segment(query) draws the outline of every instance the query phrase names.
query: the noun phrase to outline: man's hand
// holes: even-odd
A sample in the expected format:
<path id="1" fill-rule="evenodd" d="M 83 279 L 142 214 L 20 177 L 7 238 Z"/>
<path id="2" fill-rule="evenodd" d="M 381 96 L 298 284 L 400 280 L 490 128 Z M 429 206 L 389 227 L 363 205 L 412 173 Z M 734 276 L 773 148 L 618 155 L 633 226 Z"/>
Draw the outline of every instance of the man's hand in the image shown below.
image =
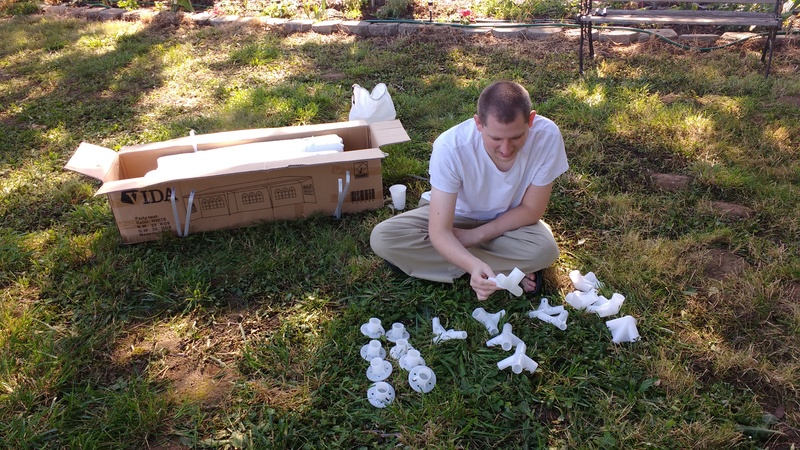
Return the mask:
<path id="1" fill-rule="evenodd" d="M 479 300 L 485 300 L 494 292 L 500 289 L 495 283 L 487 278 L 495 276 L 493 272 L 486 264 L 481 261 L 479 265 L 471 271 L 470 285 L 476 293 Z"/>
<path id="2" fill-rule="evenodd" d="M 466 229 L 454 228 L 453 233 L 456 238 L 465 248 L 469 248 L 478 244 L 484 240 L 481 237 L 480 230 L 476 228 L 470 229 Z"/>

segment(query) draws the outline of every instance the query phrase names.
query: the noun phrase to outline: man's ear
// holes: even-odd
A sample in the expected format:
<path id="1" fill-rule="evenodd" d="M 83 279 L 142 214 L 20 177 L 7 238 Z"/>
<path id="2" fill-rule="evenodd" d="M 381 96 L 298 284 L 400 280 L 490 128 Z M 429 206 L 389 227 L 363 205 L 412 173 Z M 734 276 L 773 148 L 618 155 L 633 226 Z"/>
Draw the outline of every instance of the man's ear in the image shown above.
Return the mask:
<path id="1" fill-rule="evenodd" d="M 536 111 L 534 110 L 532 111 L 531 111 L 529 119 L 529 128 L 531 127 L 533 122 L 536 115 Z"/>
<path id="2" fill-rule="evenodd" d="M 476 113 L 474 116 L 474 120 L 476 124 L 478 131 L 482 132 L 482 129 L 483 125 L 480 120 L 479 116 Z"/>

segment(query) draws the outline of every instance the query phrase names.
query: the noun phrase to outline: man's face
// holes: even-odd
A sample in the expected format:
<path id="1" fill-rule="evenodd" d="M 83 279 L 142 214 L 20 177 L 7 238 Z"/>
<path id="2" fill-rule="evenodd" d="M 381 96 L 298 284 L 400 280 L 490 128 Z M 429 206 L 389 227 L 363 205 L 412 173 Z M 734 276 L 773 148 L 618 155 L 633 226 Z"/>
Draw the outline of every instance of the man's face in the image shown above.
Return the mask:
<path id="1" fill-rule="evenodd" d="M 473 118 L 476 122 L 477 128 L 482 134 L 483 143 L 488 154 L 497 167 L 501 170 L 506 171 L 510 169 L 514 161 L 517 154 L 524 144 L 527 138 L 529 130 L 535 115 L 535 111 L 533 111 L 528 118 L 520 115 L 512 122 L 507 124 L 500 123 L 491 115 L 488 116 L 486 123 L 482 123 L 477 115 Z"/>

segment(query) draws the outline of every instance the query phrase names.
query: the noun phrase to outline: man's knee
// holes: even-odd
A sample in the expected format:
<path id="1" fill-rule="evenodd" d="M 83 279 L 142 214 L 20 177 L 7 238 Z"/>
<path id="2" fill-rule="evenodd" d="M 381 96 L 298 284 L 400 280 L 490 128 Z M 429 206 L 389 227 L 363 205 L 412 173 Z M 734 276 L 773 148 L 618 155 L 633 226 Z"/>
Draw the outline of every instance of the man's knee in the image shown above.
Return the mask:
<path id="1" fill-rule="evenodd" d="M 384 258 L 389 249 L 386 244 L 385 235 L 385 229 L 386 227 L 385 222 L 379 222 L 373 229 L 370 236 L 370 245 L 372 249 L 375 254 Z"/>

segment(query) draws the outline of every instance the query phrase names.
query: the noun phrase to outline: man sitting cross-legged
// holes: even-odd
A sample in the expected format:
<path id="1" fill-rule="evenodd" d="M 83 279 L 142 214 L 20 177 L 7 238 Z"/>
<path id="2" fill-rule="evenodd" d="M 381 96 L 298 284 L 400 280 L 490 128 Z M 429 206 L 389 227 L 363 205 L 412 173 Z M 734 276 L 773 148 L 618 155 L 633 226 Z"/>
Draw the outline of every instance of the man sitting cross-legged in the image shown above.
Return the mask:
<path id="1" fill-rule="evenodd" d="M 553 122 L 533 112 L 528 91 L 519 84 L 508 81 L 498 81 L 485 88 L 479 97 L 476 115 L 446 131 L 434 141 L 429 168 L 431 189 L 429 201 L 424 196 L 417 208 L 379 223 L 372 231 L 370 243 L 374 252 L 392 266 L 411 276 L 432 281 L 452 283 L 456 279 L 469 272 L 471 286 L 481 301 L 500 288 L 489 278 L 498 273 L 509 274 L 515 267 L 527 274 L 521 284 L 523 291 L 537 293 L 542 289 L 542 271 L 559 257 L 559 249 L 550 229 L 541 219 L 548 204 L 554 180 L 569 168 L 561 132 Z"/>

